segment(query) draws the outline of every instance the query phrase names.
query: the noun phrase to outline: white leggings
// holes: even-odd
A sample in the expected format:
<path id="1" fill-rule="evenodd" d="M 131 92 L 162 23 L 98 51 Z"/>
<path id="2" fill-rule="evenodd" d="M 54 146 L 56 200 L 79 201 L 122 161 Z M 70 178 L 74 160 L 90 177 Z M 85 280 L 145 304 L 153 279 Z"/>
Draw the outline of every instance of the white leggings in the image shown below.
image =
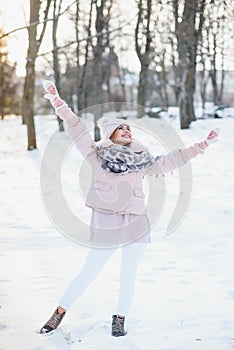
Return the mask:
<path id="1" fill-rule="evenodd" d="M 127 315 L 131 306 L 134 294 L 135 286 L 135 278 L 138 266 L 145 249 L 147 243 L 138 243 L 136 242 L 122 247 L 122 253 L 120 273 L 120 285 L 118 303 L 116 311 L 116 314 Z M 60 306 L 67 310 L 76 299 L 80 297 L 90 284 L 95 278 L 108 261 L 115 251 L 117 249 L 100 249 L 90 248 L 83 266 L 80 272 L 70 284 L 62 298 L 59 302 Z"/>

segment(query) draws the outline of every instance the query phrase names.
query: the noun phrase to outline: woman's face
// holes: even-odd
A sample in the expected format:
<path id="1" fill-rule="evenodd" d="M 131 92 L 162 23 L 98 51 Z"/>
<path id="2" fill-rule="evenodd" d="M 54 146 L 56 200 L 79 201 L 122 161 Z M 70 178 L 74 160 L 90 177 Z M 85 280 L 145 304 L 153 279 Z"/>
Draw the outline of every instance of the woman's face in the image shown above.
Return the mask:
<path id="1" fill-rule="evenodd" d="M 113 142 L 124 146 L 128 145 L 132 142 L 132 138 L 131 131 L 129 126 L 125 124 L 123 124 L 118 127 L 117 128 L 114 132 L 110 138 Z"/>

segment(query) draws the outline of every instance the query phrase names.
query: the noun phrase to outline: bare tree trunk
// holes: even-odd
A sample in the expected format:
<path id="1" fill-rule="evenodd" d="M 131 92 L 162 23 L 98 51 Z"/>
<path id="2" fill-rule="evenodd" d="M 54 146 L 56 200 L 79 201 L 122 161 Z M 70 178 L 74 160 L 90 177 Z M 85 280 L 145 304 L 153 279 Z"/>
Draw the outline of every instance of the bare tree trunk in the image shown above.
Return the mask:
<path id="1" fill-rule="evenodd" d="M 173 37 L 169 37 L 169 38 L 171 45 L 171 60 L 173 69 L 174 79 L 174 83 L 170 85 L 173 88 L 175 96 L 176 106 L 180 105 L 179 104 L 180 85 L 180 76 L 178 66 L 176 63 L 176 59 L 175 54 L 176 50 L 175 46 L 174 39 Z"/>
<path id="2" fill-rule="evenodd" d="M 202 34 L 202 38 L 198 47 L 199 51 L 200 61 L 199 63 L 201 68 L 200 69 L 198 73 L 199 85 L 203 112 L 205 108 L 206 98 L 206 90 L 207 86 L 210 76 L 209 72 L 207 72 L 206 67 L 206 56 L 205 52 L 209 53 L 210 50 L 209 45 L 209 40 L 208 40 L 210 27 L 208 27 L 204 29 Z"/>
<path id="3" fill-rule="evenodd" d="M 38 53 L 45 31 L 47 22 L 45 20 L 40 34 L 38 38 L 37 31 L 39 19 L 39 14 L 41 6 L 41 0 L 30 0 L 30 22 L 31 26 L 28 27 L 28 33 L 29 43 L 27 55 L 26 71 L 26 75 L 24 84 L 23 103 L 22 111 L 23 121 L 27 123 L 28 141 L 28 150 L 32 150 L 37 148 L 36 142 L 36 138 L 34 120 L 34 104 L 35 78 L 35 63 Z M 47 0 L 45 13 L 44 14 L 44 20 L 48 17 L 49 8 L 50 6 L 51 0 Z"/>
<path id="4" fill-rule="evenodd" d="M 116 56 L 114 52 L 114 50 L 112 46 L 111 48 L 109 37 L 109 26 L 110 14 L 111 6 L 109 6 L 108 9 L 108 13 L 106 16 L 105 25 L 105 29 L 107 33 L 106 35 L 105 46 L 104 50 L 107 49 L 108 51 L 107 60 L 107 64 L 105 68 L 106 81 L 107 89 L 107 96 L 108 102 L 111 102 L 112 97 L 111 88 L 111 80 L 110 82 L 111 76 L 112 64 L 114 64 Z"/>
<path id="5" fill-rule="evenodd" d="M 215 33 L 213 33 L 213 55 L 211 59 L 211 66 L 210 75 L 213 88 L 213 101 L 214 105 L 217 105 L 218 92 L 217 81 L 217 69 L 216 65 L 217 59 L 217 34 Z"/>
<path id="6" fill-rule="evenodd" d="M 109 103 L 111 100 L 112 95 L 111 92 L 111 67 L 112 63 L 110 50 L 112 49 L 110 47 L 109 50 L 107 60 L 107 64 L 105 68 L 106 81 L 107 89 L 107 99 Z"/>
<path id="7" fill-rule="evenodd" d="M 137 98 L 138 109 L 137 110 L 137 117 L 140 118 L 144 115 L 144 111 L 146 103 L 146 93 L 148 78 L 148 73 L 149 63 L 148 59 L 143 59 L 142 61 L 140 74 L 139 77 L 138 93 Z"/>
<path id="8" fill-rule="evenodd" d="M 76 104 L 77 114 L 80 109 L 80 92 L 79 88 L 80 76 L 80 41 L 79 30 L 80 12 L 80 2 L 81 1 L 77 0 L 76 8 L 75 25 L 76 40 L 77 44 L 76 45 L 76 78 L 76 95 L 77 97 Z"/>
<path id="9" fill-rule="evenodd" d="M 102 92 L 103 94 L 102 87 L 102 57 L 104 49 L 103 38 L 101 35 L 97 37 L 97 43 L 94 49 L 94 63 L 93 68 L 94 86 L 93 93 L 94 93 L 93 97 L 94 105 L 97 105 L 95 112 L 94 121 L 95 133 L 94 137 L 97 142 L 100 138 L 100 133 L 97 124 L 98 119 L 101 117 L 101 108 L 100 104 L 102 103 Z M 95 27 L 97 33 L 101 33 L 104 28 L 104 16 L 103 12 L 104 10 L 105 0 L 101 0 L 100 2 L 96 1 L 96 20 Z"/>
<path id="10" fill-rule="evenodd" d="M 122 77 L 121 76 L 121 72 L 119 63 L 118 61 L 117 70 L 117 76 L 118 74 L 119 81 L 121 88 L 124 102 L 126 102 L 126 90 L 124 82 Z"/>
<path id="11" fill-rule="evenodd" d="M 102 97 L 103 93 L 102 88 L 103 79 L 102 74 L 102 59 L 105 47 L 106 47 L 106 42 L 103 37 L 103 35 L 99 35 L 97 38 L 97 42 L 94 48 L 94 61 L 93 72 L 94 84 L 93 88 L 94 93 L 93 98 L 94 104 L 97 105 L 94 118 L 95 133 L 94 137 L 97 142 L 100 138 L 100 132 L 97 123 L 98 119 L 102 116 L 102 109 L 100 104 L 102 103 Z M 110 10 L 113 4 L 113 0 L 95 0 L 96 8 L 96 15 L 95 28 L 97 33 L 102 33 L 104 29 L 108 29 L 108 23 L 110 19 Z"/>
<path id="12" fill-rule="evenodd" d="M 168 98 L 167 85 L 167 74 L 165 64 L 165 60 L 166 50 L 164 49 L 162 53 L 161 65 L 162 69 L 161 76 L 161 84 L 163 96 L 162 103 L 162 108 L 167 110 L 169 106 Z"/>
<path id="13" fill-rule="evenodd" d="M 137 115 L 138 119 L 144 115 L 144 108 L 146 104 L 146 95 L 148 79 L 148 75 L 150 62 L 151 44 L 152 40 L 150 28 L 151 17 L 152 7 L 152 0 L 146 0 L 146 9 L 143 4 L 144 0 L 140 0 L 138 6 L 138 14 L 136 27 L 135 32 L 135 46 L 137 55 L 141 64 L 141 68 L 139 76 L 139 80 L 137 102 L 138 106 Z M 144 32 L 145 46 L 142 42 L 142 36 Z M 142 31 L 142 24 L 144 29 Z"/>
<path id="14" fill-rule="evenodd" d="M 87 69 L 89 57 L 89 47 L 92 43 L 92 39 L 88 39 L 87 39 L 86 43 L 85 52 L 84 65 L 83 63 L 82 71 L 78 86 L 78 93 L 79 109 L 83 109 L 83 108 L 87 107 L 87 98 L 85 86 L 86 71 Z M 89 19 L 87 28 L 88 36 L 90 38 L 91 38 L 91 34 L 92 20 L 93 14 L 94 0 L 90 0 L 90 4 Z"/>
<path id="15" fill-rule="evenodd" d="M 225 77 L 225 69 L 224 65 L 225 61 L 225 42 L 227 39 L 225 31 L 226 31 L 227 23 L 225 23 L 227 19 L 228 16 L 226 15 L 221 17 L 221 22 L 219 25 L 220 29 L 219 34 L 220 41 L 221 59 L 221 77 L 220 90 L 218 96 L 218 102 L 221 106 L 223 102 L 224 83 Z M 224 13 L 227 13 L 227 5 L 225 2 L 224 7 Z M 233 32 L 232 35 L 233 37 Z"/>
<path id="16" fill-rule="evenodd" d="M 95 50 L 94 66 L 93 75 L 94 79 L 93 98 L 94 103 L 97 107 L 95 111 L 94 121 L 95 125 L 95 141 L 98 141 L 100 138 L 99 127 L 98 129 L 97 122 L 100 117 L 101 117 L 102 111 L 101 107 L 103 90 L 102 89 L 102 62 L 101 60 L 103 51 L 102 50 L 102 45 L 98 44 Z"/>
<path id="17" fill-rule="evenodd" d="M 225 1 L 220 0 L 216 0 L 206 6 L 207 12 L 206 10 L 207 23 L 206 28 L 203 32 L 203 37 L 202 44 L 206 43 L 205 50 L 203 50 L 205 58 L 209 64 L 209 77 L 211 78 L 211 82 L 213 90 L 213 98 L 212 98 L 214 105 L 222 104 L 222 98 L 224 86 L 225 73 L 224 68 L 224 59 L 225 51 L 231 43 L 233 38 L 233 20 L 231 25 L 229 21 L 230 19 L 228 11 L 229 3 Z"/>
<path id="18" fill-rule="evenodd" d="M 179 63 L 181 75 L 181 83 L 179 99 L 180 117 L 180 124 L 182 129 L 188 128 L 191 122 L 194 117 L 193 94 L 193 82 L 194 78 L 193 73 L 194 51 L 195 27 L 196 5 L 196 0 L 186 1 L 185 0 L 182 21 L 178 23 L 178 16 L 176 19 L 177 22 L 176 27 L 176 32 L 178 44 Z"/>
<path id="19" fill-rule="evenodd" d="M 36 137 L 34 119 L 34 101 L 33 101 L 35 89 L 35 63 L 36 57 L 32 58 L 32 54 L 31 54 L 33 50 L 32 46 L 29 47 L 27 58 L 28 57 L 26 65 L 26 75 L 24 84 L 23 107 L 23 111 L 22 113 L 23 117 L 23 121 L 26 122 L 27 127 L 28 145 L 28 150 L 31 150 L 37 148 L 36 141 Z"/>
<path id="20" fill-rule="evenodd" d="M 205 69 L 205 65 L 203 61 L 202 65 L 202 69 L 199 73 L 199 75 L 200 91 L 202 103 L 202 107 L 203 111 L 205 109 L 206 95 L 206 89 L 209 78 L 209 73 L 208 75 Z"/>
<path id="21" fill-rule="evenodd" d="M 184 1 L 184 7 L 181 21 L 179 21 L 178 10 L 178 0 L 174 0 L 175 26 L 178 45 L 179 64 L 181 76 L 181 83 L 179 99 L 180 117 L 180 123 L 181 129 L 189 128 L 191 121 L 196 120 L 194 109 L 195 76 L 196 68 L 196 58 L 198 39 L 201 33 L 204 18 L 203 17 L 205 2 L 205 0 L 203 0 L 199 3 L 195 0 Z M 199 28 L 197 31 L 195 26 L 197 13 L 199 16 Z"/>
<path id="22" fill-rule="evenodd" d="M 224 84 L 225 75 L 224 62 L 224 50 L 222 46 L 221 53 L 222 57 L 221 70 L 221 81 L 220 90 L 219 94 L 218 99 L 219 104 L 221 105 L 223 100 Z"/>
<path id="23" fill-rule="evenodd" d="M 213 90 L 213 101 L 214 105 L 216 105 L 221 104 L 223 92 L 225 74 L 224 73 L 224 37 L 225 39 L 223 27 L 221 33 L 220 28 L 221 30 L 220 21 L 218 20 L 217 19 L 216 23 L 212 23 L 214 27 L 211 29 L 212 35 L 213 53 L 211 57 L 211 68 L 210 73 Z M 217 52 L 219 48 L 221 51 L 221 79 L 220 90 L 219 92 L 218 83 L 217 60 L 218 60 L 217 56 Z M 219 40 L 219 45 L 218 42 L 218 38 Z"/>
<path id="24" fill-rule="evenodd" d="M 74 75 L 74 71 L 72 66 L 71 57 L 70 59 L 69 55 L 65 55 L 66 63 L 66 67 L 65 74 L 67 83 L 66 86 L 66 95 L 67 93 L 66 101 L 69 106 L 73 109 L 74 109 L 73 97 L 74 91 L 74 80 L 75 82 Z"/>
<path id="25" fill-rule="evenodd" d="M 54 72 L 55 84 L 59 93 L 60 93 L 60 71 L 59 62 L 58 51 L 57 38 L 57 34 L 58 22 L 61 10 L 62 0 L 58 0 L 60 1 L 58 3 L 57 0 L 54 0 L 53 17 L 52 35 L 53 49 L 53 68 Z M 57 120 L 59 125 L 59 132 L 64 131 L 63 122 L 59 116 L 57 116 Z"/>

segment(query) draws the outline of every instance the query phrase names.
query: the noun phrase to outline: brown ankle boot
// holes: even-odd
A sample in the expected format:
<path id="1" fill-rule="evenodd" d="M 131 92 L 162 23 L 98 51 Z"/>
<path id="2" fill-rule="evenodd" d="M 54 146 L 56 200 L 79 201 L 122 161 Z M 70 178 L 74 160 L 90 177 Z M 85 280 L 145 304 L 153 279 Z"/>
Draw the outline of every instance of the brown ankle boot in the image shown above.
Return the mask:
<path id="1" fill-rule="evenodd" d="M 60 324 L 62 320 L 65 315 L 66 311 L 65 310 L 62 314 L 58 313 L 58 307 L 54 312 L 50 319 L 48 320 L 44 326 L 40 329 L 40 333 L 45 334 L 43 333 L 48 333 L 52 331 L 57 328 L 59 324 Z"/>
<path id="2" fill-rule="evenodd" d="M 117 337 L 126 335 L 127 333 L 124 328 L 124 326 L 125 316 L 117 315 L 113 315 L 112 318 L 112 336 L 113 336 Z"/>

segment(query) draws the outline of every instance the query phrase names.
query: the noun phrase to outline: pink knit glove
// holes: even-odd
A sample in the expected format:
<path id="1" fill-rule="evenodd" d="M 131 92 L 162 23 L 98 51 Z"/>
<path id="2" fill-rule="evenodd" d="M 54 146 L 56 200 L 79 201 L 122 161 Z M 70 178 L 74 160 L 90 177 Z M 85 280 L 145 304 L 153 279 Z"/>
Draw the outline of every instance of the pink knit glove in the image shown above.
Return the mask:
<path id="1" fill-rule="evenodd" d="M 55 85 L 52 81 L 46 80 L 43 82 L 43 86 L 46 92 L 47 93 L 43 96 L 48 99 L 49 99 L 52 106 L 57 110 L 67 105 L 60 97 L 57 90 Z"/>
<path id="2" fill-rule="evenodd" d="M 205 149 L 212 143 L 216 142 L 217 140 L 217 138 L 220 132 L 220 130 L 221 129 L 217 128 L 210 131 L 210 132 L 204 141 L 197 143 L 196 144 L 203 153 Z"/>

